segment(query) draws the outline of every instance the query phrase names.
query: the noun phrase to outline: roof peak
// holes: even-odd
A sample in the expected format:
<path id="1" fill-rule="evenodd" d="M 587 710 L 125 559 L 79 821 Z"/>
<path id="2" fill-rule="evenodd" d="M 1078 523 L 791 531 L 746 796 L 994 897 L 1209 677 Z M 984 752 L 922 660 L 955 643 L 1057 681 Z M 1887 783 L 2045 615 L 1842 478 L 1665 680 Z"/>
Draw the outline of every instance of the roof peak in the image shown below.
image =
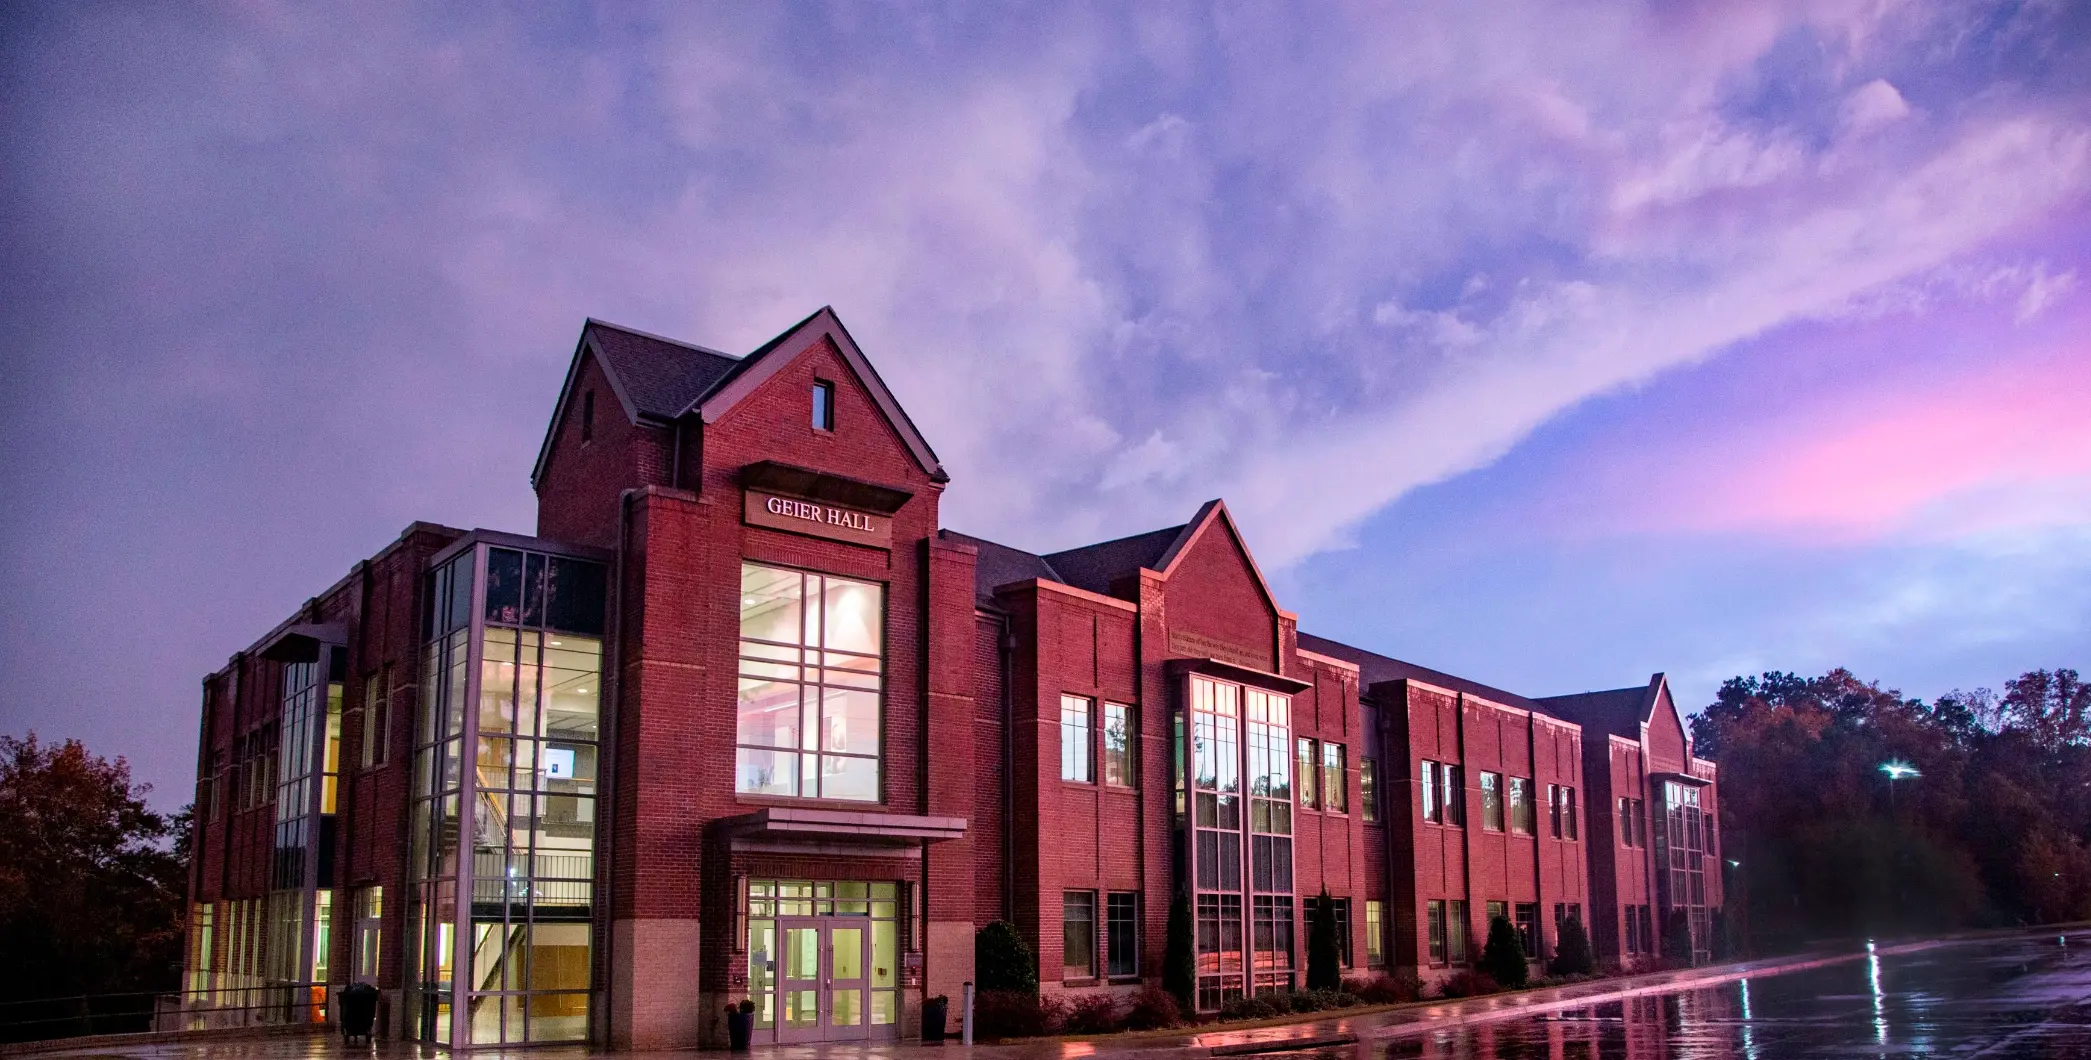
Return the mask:
<path id="1" fill-rule="evenodd" d="M 644 338 L 690 351 L 737 361 L 742 359 L 740 356 L 682 340 L 590 316 L 585 319 L 583 328 L 596 327 L 609 329 Z"/>

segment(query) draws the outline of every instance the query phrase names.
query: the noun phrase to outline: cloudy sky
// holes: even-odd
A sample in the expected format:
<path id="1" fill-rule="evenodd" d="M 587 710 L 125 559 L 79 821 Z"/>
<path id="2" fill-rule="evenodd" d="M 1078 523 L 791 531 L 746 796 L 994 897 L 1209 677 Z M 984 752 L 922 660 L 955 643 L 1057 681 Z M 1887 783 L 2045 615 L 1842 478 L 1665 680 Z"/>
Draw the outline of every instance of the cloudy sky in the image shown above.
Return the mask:
<path id="1" fill-rule="evenodd" d="M 187 795 L 199 678 L 416 519 L 529 531 L 535 512 L 526 477 L 582 319 L 590 315 L 739 352 L 826 303 L 836 307 L 953 472 L 946 525 L 1044 551 L 1182 521 L 1207 497 L 1226 497 L 1284 600 L 1311 630 L 1535 695 L 1635 684 L 1664 669 L 1691 705 L 1733 673 L 1846 666 L 1922 697 L 2058 665 L 2091 664 L 2091 6 L 2062 0 L 1539 3 L 1472 5 L 661 5 L 8 5 L 0 16 L 0 296 L 12 348 L 0 361 L 0 725 L 129 755 L 170 804 Z"/>

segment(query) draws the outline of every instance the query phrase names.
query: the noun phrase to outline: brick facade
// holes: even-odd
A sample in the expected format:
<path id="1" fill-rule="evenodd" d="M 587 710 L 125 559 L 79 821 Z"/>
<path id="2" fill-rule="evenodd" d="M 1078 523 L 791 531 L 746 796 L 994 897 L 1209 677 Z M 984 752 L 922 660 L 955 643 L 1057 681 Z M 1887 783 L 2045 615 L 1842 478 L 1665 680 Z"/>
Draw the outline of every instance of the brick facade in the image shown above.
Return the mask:
<path id="1" fill-rule="evenodd" d="M 608 572 L 588 1037 L 632 1048 L 722 1043 L 724 1005 L 750 993 L 750 880 L 890 883 L 898 897 L 899 1007 L 881 1033 L 914 1033 L 923 998 L 957 994 L 973 976 L 972 935 L 984 923 L 1008 918 L 1033 946 L 1046 992 L 1126 990 L 1161 980 L 1170 900 L 1186 883 L 1189 834 L 1178 743 L 1194 681 L 1280 697 L 1289 710 L 1281 772 L 1292 771 L 1286 864 L 1246 852 L 1257 908 L 1291 918 L 1289 981 L 1305 980 L 1306 902 L 1323 893 L 1348 905 L 1350 975 L 1450 972 L 1426 940 L 1428 902 L 1463 901 L 1476 957 L 1489 901 L 1539 908 L 1537 948 L 1552 951 L 1556 906 L 1582 911 L 1603 953 L 1619 956 L 1619 907 L 1654 900 L 1651 853 L 1619 844 L 1614 799 L 1673 775 L 1699 780 L 1712 811 L 1712 765 L 1694 758 L 1660 677 L 1615 714 L 1582 703 L 1526 699 L 1298 631 L 1298 617 L 1279 606 L 1223 504 L 1212 501 L 1181 526 L 1052 554 L 1031 554 L 940 527 L 943 469 L 832 313 L 824 310 L 743 359 L 592 323 L 584 330 L 535 471 L 540 543 L 602 558 Z M 328 888 L 406 894 L 410 728 L 425 702 L 419 675 L 430 561 L 484 535 L 419 524 L 206 681 L 194 902 L 266 898 L 274 820 L 267 804 L 230 798 L 248 748 L 266 748 L 280 705 L 285 636 L 332 637 L 346 650 L 340 801 L 330 823 Z M 743 791 L 735 731 L 742 679 L 742 563 L 868 582 L 882 591 L 877 799 L 856 802 Z M 755 524 L 743 497 L 759 486 L 890 528 L 889 540 Z M 1483 827 L 1480 774 L 1517 778 L 1537 798 L 1532 834 Z M 1464 825 L 1424 820 L 1417 787 L 1423 761 L 1463 768 Z M 389 1001 L 385 1034 L 415 1036 L 405 945 L 385 945 L 375 979 Z M 392 744 L 369 771 L 359 764 L 365 680 L 388 681 Z M 1071 900 L 1094 903 L 1089 964 L 1077 968 L 1062 914 Z M 344 899 L 334 901 L 330 982 L 347 982 L 351 931 Z M 385 909 L 386 939 L 407 937 L 403 900 Z M 1105 723 L 1123 716 L 1128 733 L 1122 766 Z M 1553 789 L 1577 793 L 1558 837 Z M 808 405 L 817 387 L 833 413 L 824 427 Z M 1137 936 L 1111 951 L 1111 934 L 1130 925 Z"/>

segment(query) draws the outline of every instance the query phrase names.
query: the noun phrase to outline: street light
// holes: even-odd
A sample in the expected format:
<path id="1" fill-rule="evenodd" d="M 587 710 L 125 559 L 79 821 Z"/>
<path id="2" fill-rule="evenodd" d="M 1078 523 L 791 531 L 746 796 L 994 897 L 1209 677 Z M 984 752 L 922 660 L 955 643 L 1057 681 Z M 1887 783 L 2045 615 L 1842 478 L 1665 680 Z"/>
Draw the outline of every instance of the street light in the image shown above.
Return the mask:
<path id="1" fill-rule="evenodd" d="M 1890 784 L 1891 815 L 1895 807 L 1895 782 L 1901 779 L 1921 777 L 1921 772 L 1912 764 L 1899 760 L 1893 760 L 1879 764 L 1878 769 L 1888 777 Z"/>

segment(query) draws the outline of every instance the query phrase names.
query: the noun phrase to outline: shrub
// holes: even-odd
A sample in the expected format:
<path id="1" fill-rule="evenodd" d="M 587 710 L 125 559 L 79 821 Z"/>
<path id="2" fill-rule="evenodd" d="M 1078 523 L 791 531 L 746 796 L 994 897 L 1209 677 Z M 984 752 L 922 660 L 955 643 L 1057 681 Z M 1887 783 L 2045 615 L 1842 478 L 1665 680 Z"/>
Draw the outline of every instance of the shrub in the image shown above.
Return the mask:
<path id="1" fill-rule="evenodd" d="M 1490 922 L 1488 938 L 1477 968 L 1505 987 L 1516 988 L 1525 985 L 1529 971 L 1522 945 L 1516 929 L 1506 917 L 1493 917 Z"/>
<path id="2" fill-rule="evenodd" d="M 1693 951 L 1690 922 L 1684 909 L 1676 908 L 1663 918 L 1661 925 L 1660 954 L 1665 961 L 1678 968 L 1690 967 L 1693 963 Z"/>
<path id="3" fill-rule="evenodd" d="M 976 981 L 981 992 L 1006 991 L 1036 995 L 1038 988 L 1037 965 L 1032 951 L 1016 927 L 1007 921 L 995 921 L 984 926 L 976 933 L 975 948 Z"/>
<path id="4" fill-rule="evenodd" d="M 1220 1019 L 1225 1020 L 1241 1020 L 1269 1018 L 1281 1014 L 1280 1010 L 1273 1004 L 1270 997 L 1241 997 L 1225 1003 L 1220 1010 Z"/>
<path id="5" fill-rule="evenodd" d="M 1439 996 L 1449 999 L 1463 998 L 1493 993 L 1501 989 L 1500 985 L 1485 972 L 1462 970 L 1439 982 Z"/>
<path id="6" fill-rule="evenodd" d="M 1118 1018 L 1116 1000 L 1108 993 L 1091 993 L 1077 997 L 1069 1007 L 1063 1022 L 1063 1031 L 1073 1034 L 1095 1034 L 1108 1033 L 1118 1029 Z"/>
<path id="7" fill-rule="evenodd" d="M 1579 917 L 1572 915 L 1564 920 L 1561 927 L 1555 955 L 1548 965 L 1548 972 L 1555 976 L 1587 975 L 1595 969 L 1595 958 L 1589 938 Z"/>
<path id="8" fill-rule="evenodd" d="M 1345 982 L 1344 989 L 1360 998 L 1363 1003 L 1376 1004 L 1411 1002 L 1421 999 L 1424 987 L 1415 973 L 1403 971 L 1390 975 L 1380 975 L 1367 979 L 1353 979 Z"/>
<path id="9" fill-rule="evenodd" d="M 978 1038 L 999 1039 L 1041 1036 L 1053 1032 L 1066 1008 L 1058 999 L 1042 998 L 1038 994 L 1009 990 L 980 991 L 975 997 L 975 1027 Z"/>
<path id="10" fill-rule="evenodd" d="M 1179 1012 L 1194 1010 L 1195 962 L 1191 900 L 1187 892 L 1179 891 L 1172 899 L 1168 916 L 1162 985 L 1177 1001 Z"/>
<path id="11" fill-rule="evenodd" d="M 1145 986 L 1134 996 L 1124 1018 L 1125 1027 L 1129 1030 L 1149 1030 L 1178 1026 L 1182 1021 L 1181 1009 L 1175 996 L 1167 990 L 1154 986 Z"/>
<path id="12" fill-rule="evenodd" d="M 1339 986 L 1341 977 L 1340 948 L 1333 900 L 1324 886 L 1309 916 L 1306 984 L 1309 989 L 1333 989 Z"/>

